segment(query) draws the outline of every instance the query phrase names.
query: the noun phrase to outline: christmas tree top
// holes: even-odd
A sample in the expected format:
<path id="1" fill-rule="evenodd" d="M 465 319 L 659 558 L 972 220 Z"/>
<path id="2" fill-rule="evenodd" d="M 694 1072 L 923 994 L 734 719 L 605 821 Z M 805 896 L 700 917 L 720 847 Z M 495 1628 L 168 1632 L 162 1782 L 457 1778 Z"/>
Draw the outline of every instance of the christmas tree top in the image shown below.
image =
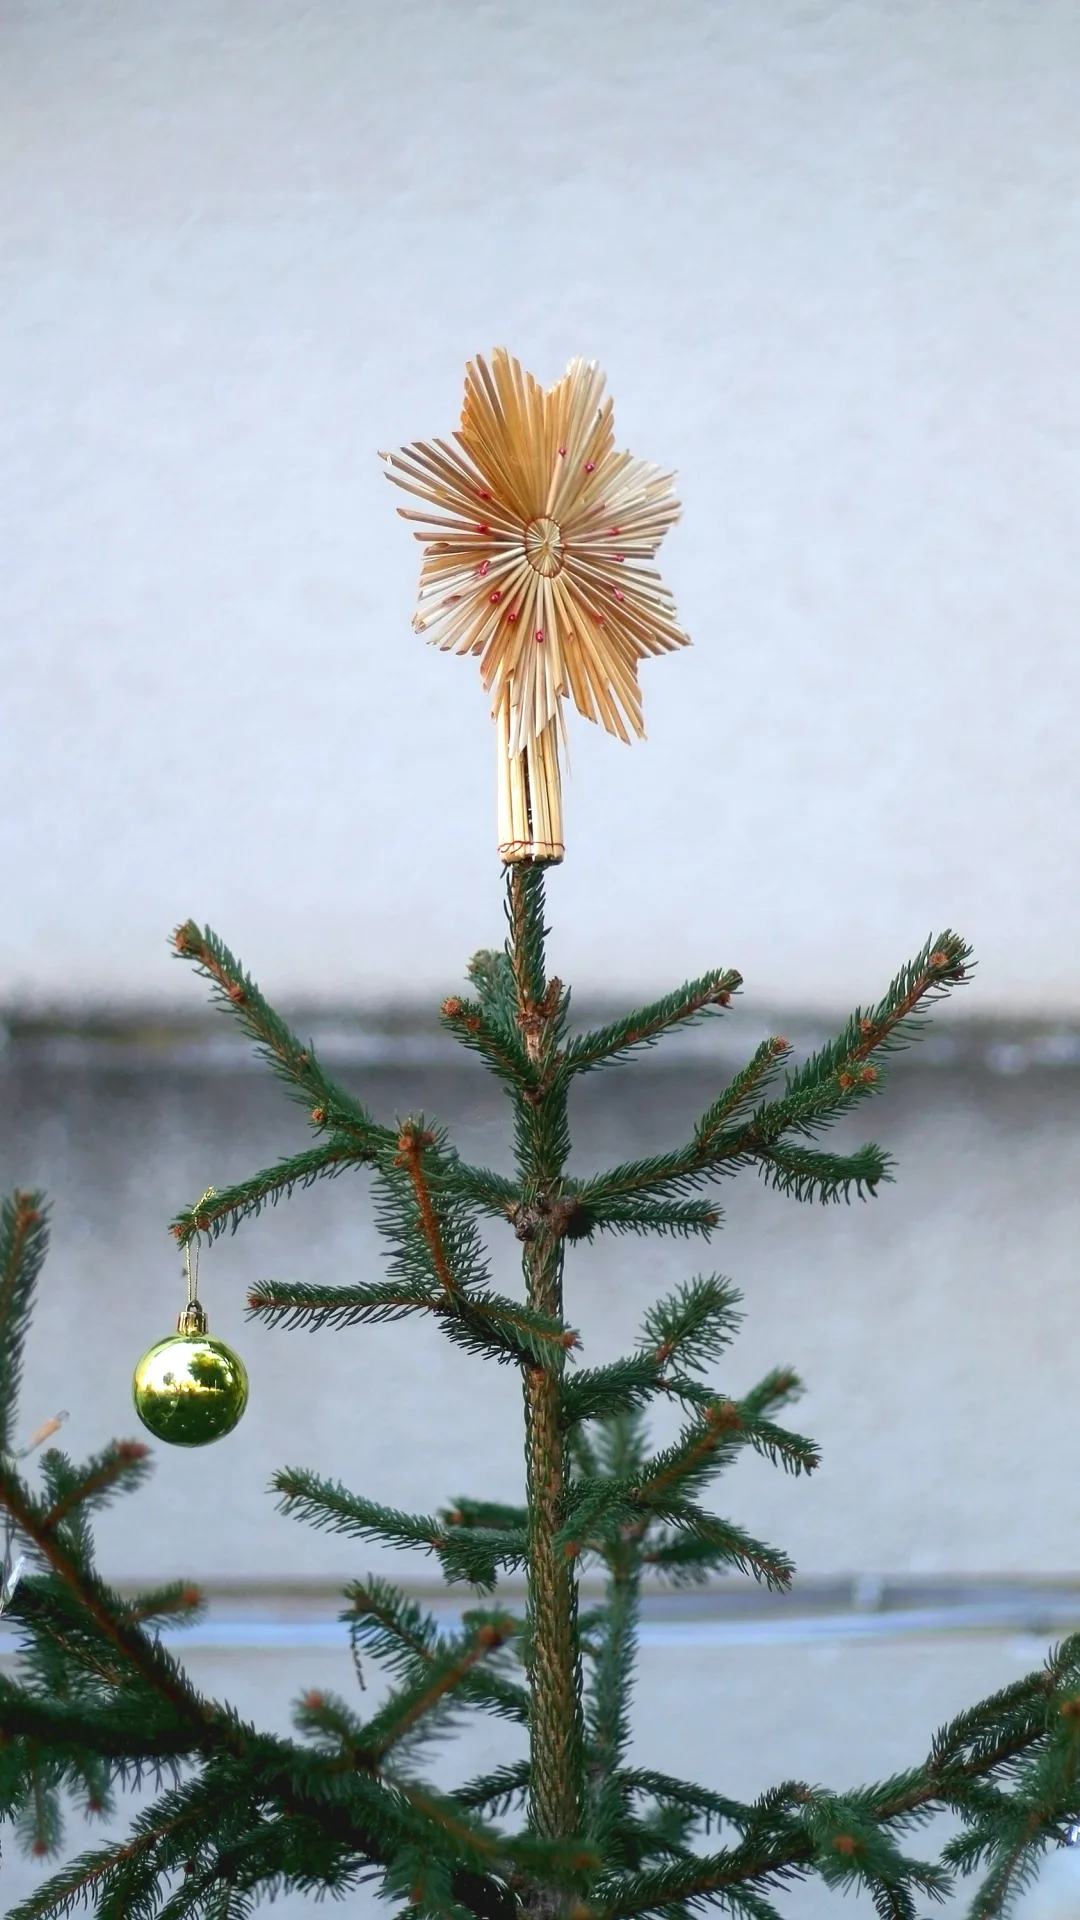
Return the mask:
<path id="1" fill-rule="evenodd" d="M 507 942 L 472 958 L 469 989 L 442 1002 L 442 1025 L 501 1081 L 510 1102 L 508 1172 L 471 1164 L 424 1114 L 380 1119 L 283 1020 L 220 938 L 189 920 L 173 939 L 307 1115 L 310 1138 L 286 1157 L 181 1209 L 172 1230 L 185 1248 L 232 1230 L 295 1191 L 354 1171 L 373 1187 L 386 1269 L 333 1283 L 265 1280 L 249 1294 L 249 1312 L 271 1326 L 350 1330 L 365 1355 L 381 1321 L 409 1319 L 440 1328 L 466 1367 L 496 1363 L 518 1371 L 524 1412 L 520 1498 L 509 1502 L 466 1496 L 410 1513 L 295 1464 L 273 1479 L 287 1515 L 436 1562 L 461 1609 L 448 1623 L 395 1585 L 364 1572 L 343 1592 L 342 1641 L 384 1670 L 381 1694 L 304 1692 L 288 1738 L 204 1694 L 164 1641 L 198 1614 L 201 1595 L 188 1583 L 120 1594 L 97 1568 L 92 1514 L 147 1475 L 146 1445 L 119 1440 L 78 1462 L 53 1446 L 57 1420 L 20 1448 L 14 1403 L 46 1234 L 42 1197 L 19 1191 L 0 1210 L 0 1605 L 20 1640 L 16 1671 L 0 1674 L 0 1812 L 38 1855 L 59 1850 L 65 1800 L 105 1813 L 131 1780 L 156 1783 L 128 1832 L 63 1865 L 15 1910 L 15 1920 L 57 1920 L 89 1902 L 101 1920 L 242 1920 L 266 1894 L 345 1895 L 375 1877 L 403 1920 L 687 1920 L 711 1910 L 735 1920 L 779 1920 L 791 1884 L 816 1876 L 831 1894 L 865 1889 L 882 1920 L 915 1920 L 962 1875 L 979 1873 L 973 1920 L 998 1920 L 1044 1849 L 1070 1837 L 1080 1816 L 1080 1634 L 1051 1652 L 1044 1666 L 960 1715 L 904 1771 L 870 1785 L 830 1787 L 790 1778 L 748 1801 L 739 1792 L 746 1726 L 725 1726 L 704 1785 L 645 1765 L 632 1749 L 631 1708 L 642 1584 L 744 1574 L 784 1590 L 794 1574 L 785 1552 L 712 1508 L 716 1480 L 749 1449 L 798 1476 L 817 1467 L 817 1447 L 780 1420 L 800 1385 L 786 1366 L 738 1389 L 726 1370 L 738 1298 L 723 1275 L 700 1272 L 648 1307 L 632 1351 L 601 1366 L 586 1366 L 565 1295 L 598 1234 L 669 1234 L 709 1241 L 722 1222 L 715 1189 L 748 1169 L 794 1200 L 872 1196 L 891 1171 L 876 1144 L 830 1153 L 820 1137 L 880 1089 L 889 1053 L 919 1036 L 926 1010 L 969 976 L 968 948 L 950 931 L 933 938 L 832 1040 L 798 1063 L 786 1039 L 767 1037 L 729 1079 L 720 1068 L 688 1138 L 638 1161 L 571 1173 L 570 1098 L 577 1083 L 695 1022 L 723 1019 L 742 978 L 721 966 L 589 1032 L 572 1029 L 568 992 L 548 966 L 544 865 L 561 852 L 555 731 L 566 695 L 616 733 L 640 732 L 637 660 L 684 641 L 647 560 L 676 512 L 667 479 L 614 452 L 598 373 L 580 363 L 547 395 L 503 354 L 471 368 L 458 445 L 413 446 L 391 469 L 425 501 L 423 599 L 441 644 L 479 653 L 501 731 Z M 148 1407 L 153 1427 L 188 1446 L 233 1423 L 245 1382 L 210 1369 L 191 1269 L 189 1303 Z M 507 1741 L 493 1769 L 449 1787 L 424 1780 L 418 1758 L 467 1711 L 490 1716 Z M 937 1860 L 908 1849 L 913 1828 L 943 1812 L 954 1828 Z M 646 1424 L 654 1404 L 679 1414 L 676 1438 L 654 1448 Z M 602 1601 L 578 1613 L 582 1568 L 603 1581 Z M 370 1443 L 360 1395 L 349 1404 L 359 1451 Z M 193 1351 L 178 1378 L 176 1340 Z"/>

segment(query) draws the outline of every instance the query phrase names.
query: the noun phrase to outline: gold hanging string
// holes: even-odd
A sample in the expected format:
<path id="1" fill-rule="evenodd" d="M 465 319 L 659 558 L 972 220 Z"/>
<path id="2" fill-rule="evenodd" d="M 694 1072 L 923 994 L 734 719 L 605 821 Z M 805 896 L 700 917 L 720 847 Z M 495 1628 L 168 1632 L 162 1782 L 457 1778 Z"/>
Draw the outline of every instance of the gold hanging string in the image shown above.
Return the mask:
<path id="1" fill-rule="evenodd" d="M 199 1268 L 199 1239 L 197 1235 L 185 1244 L 184 1253 L 187 1294 L 186 1306 L 178 1320 L 178 1330 L 183 1333 L 201 1333 L 206 1331 L 206 1315 L 199 1302 L 197 1289 Z M 214 1196 L 215 1190 L 212 1186 L 206 1189 L 192 1210 L 196 1217 L 205 1205 Z"/>
<path id="2" fill-rule="evenodd" d="M 188 1305 L 196 1304 L 200 1248 L 197 1234 L 194 1238 L 194 1261 L 192 1257 L 192 1240 L 188 1240 L 185 1245 L 185 1267 L 188 1289 Z M 216 1190 L 210 1185 L 191 1210 L 194 1216 L 198 1217 L 206 1203 L 213 1198 Z"/>

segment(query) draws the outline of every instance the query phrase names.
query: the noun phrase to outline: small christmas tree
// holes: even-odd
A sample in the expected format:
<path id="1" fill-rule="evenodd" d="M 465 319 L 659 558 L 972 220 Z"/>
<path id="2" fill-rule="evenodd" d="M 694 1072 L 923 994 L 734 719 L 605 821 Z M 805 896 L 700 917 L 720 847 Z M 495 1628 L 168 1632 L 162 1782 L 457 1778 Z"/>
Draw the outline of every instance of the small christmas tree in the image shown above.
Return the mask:
<path id="1" fill-rule="evenodd" d="M 737 1398 L 706 1379 L 736 1330 L 736 1294 L 717 1275 L 698 1276 L 649 1310 L 633 1353 L 603 1368 L 586 1368 L 564 1300 L 565 1249 L 605 1232 L 712 1236 L 720 1221 L 708 1189 L 747 1167 L 798 1200 L 873 1194 L 890 1165 L 876 1145 L 833 1155 L 818 1136 L 881 1087 L 884 1057 L 916 1036 L 928 1006 L 968 976 L 969 951 L 951 932 L 931 940 L 874 1006 L 856 1011 L 833 1042 L 797 1066 L 783 1038 L 766 1040 L 700 1117 L 685 1145 L 578 1180 L 568 1175 L 568 1098 L 576 1077 L 629 1058 L 682 1026 L 722 1015 L 742 981 L 721 968 L 595 1032 L 573 1031 L 566 988 L 546 969 L 544 868 L 563 851 L 555 728 L 566 691 L 618 731 L 620 713 L 637 726 L 636 659 L 680 640 L 655 575 L 608 575 L 651 555 L 671 515 L 666 480 L 612 452 L 591 369 L 541 396 L 505 358 L 478 373 L 457 452 L 413 448 L 411 479 L 443 488 L 487 487 L 489 511 L 473 526 L 459 509 L 423 535 L 454 645 L 481 652 L 500 730 L 500 844 L 507 867 L 506 948 L 474 956 L 470 994 L 444 1001 L 442 1024 L 504 1083 L 513 1120 L 514 1176 L 467 1164 L 422 1114 L 387 1126 L 330 1077 L 216 936 L 187 922 L 174 938 L 310 1118 L 312 1146 L 181 1213 L 173 1229 L 184 1246 L 218 1235 L 300 1187 L 355 1167 L 373 1172 L 387 1276 L 346 1287 L 261 1285 L 250 1297 L 251 1313 L 281 1326 L 352 1328 L 405 1316 L 433 1316 L 466 1357 L 519 1369 L 524 1401 L 524 1496 L 519 1507 L 470 1498 L 428 1515 L 399 1512 L 298 1467 L 275 1476 L 283 1509 L 308 1523 L 437 1557 L 449 1586 L 483 1601 L 507 1571 L 526 1575 L 527 1611 L 478 1603 L 449 1631 L 389 1582 L 367 1578 L 346 1589 L 343 1618 L 355 1649 L 384 1664 L 391 1684 L 377 1707 L 310 1692 L 296 1706 L 297 1739 L 266 1734 L 198 1691 L 158 1635 L 198 1613 L 198 1590 L 181 1584 L 131 1597 L 113 1591 L 94 1566 L 92 1513 L 146 1478 L 146 1447 L 119 1441 L 80 1465 L 51 1449 L 34 1484 L 15 1449 L 15 1392 L 47 1230 L 40 1195 L 14 1194 L 0 1221 L 0 1508 L 8 1530 L 2 1601 L 21 1638 L 17 1677 L 0 1679 L 0 1812 L 41 1855 L 59 1848 L 63 1799 L 107 1810 L 119 1785 L 153 1776 L 160 1790 L 122 1842 L 82 1855 L 16 1908 L 10 1920 L 43 1920 L 86 1903 L 109 1920 L 246 1915 L 258 1896 L 284 1889 L 341 1895 L 372 1877 L 416 1920 L 510 1920 L 515 1913 L 592 1920 L 689 1915 L 710 1906 L 753 1920 L 777 1920 L 776 1893 L 812 1874 L 840 1892 L 862 1885 L 886 1920 L 914 1920 L 919 1899 L 944 1897 L 957 1874 L 981 1875 L 971 1913 L 996 1916 L 1080 1812 L 1080 1635 L 1065 1642 L 1039 1671 L 969 1710 L 936 1737 L 926 1760 L 890 1780 L 842 1792 L 787 1780 L 750 1804 L 628 1761 L 629 1715 L 639 1597 L 646 1576 L 691 1583 L 734 1569 L 783 1590 L 794 1571 L 784 1554 L 709 1509 L 709 1485 L 748 1446 L 797 1475 L 816 1465 L 814 1444 L 776 1421 L 800 1383 L 781 1370 Z M 422 1747 L 464 1710 L 494 1715 L 526 1731 L 527 1757 L 450 1792 L 423 1783 Z M 482 1229 L 512 1231 L 521 1247 L 522 1298 L 494 1290 Z M 944 1810 L 960 1827 L 935 1864 L 904 1850 L 910 1828 Z M 646 1414 L 654 1400 L 682 1410 L 675 1443 L 651 1453 Z M 603 1601 L 578 1613 L 581 1567 L 603 1570 Z M 614 535 L 602 532 L 620 476 L 626 482 Z M 596 543 L 615 537 L 620 553 L 598 561 Z M 618 613 L 608 622 L 599 594 L 608 585 Z M 518 408 L 509 443 L 494 430 Z M 512 459 L 516 434 L 537 459 Z"/>

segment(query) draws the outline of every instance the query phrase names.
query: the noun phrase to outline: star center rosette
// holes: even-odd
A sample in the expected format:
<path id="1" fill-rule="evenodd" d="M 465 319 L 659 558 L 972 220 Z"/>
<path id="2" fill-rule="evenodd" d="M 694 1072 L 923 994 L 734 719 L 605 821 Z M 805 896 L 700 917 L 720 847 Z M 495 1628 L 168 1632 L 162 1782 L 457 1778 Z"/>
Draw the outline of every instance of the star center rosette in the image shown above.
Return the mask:
<path id="1" fill-rule="evenodd" d="M 595 364 L 575 359 L 562 379 L 546 390 L 503 349 L 495 349 L 489 366 L 481 356 L 468 364 L 460 428 L 449 441 L 418 442 L 384 458 L 389 478 L 425 503 L 424 510 L 400 508 L 424 548 L 415 628 L 442 650 L 477 656 L 498 734 L 498 851 L 504 863 L 557 863 L 564 855 L 560 747 L 565 745 L 564 701 L 571 696 L 579 712 L 625 741 L 644 736 L 638 662 L 690 643 L 676 622 L 673 598 L 649 562 L 680 512 L 671 474 L 614 449 L 611 398 L 604 398 L 604 376 Z"/>

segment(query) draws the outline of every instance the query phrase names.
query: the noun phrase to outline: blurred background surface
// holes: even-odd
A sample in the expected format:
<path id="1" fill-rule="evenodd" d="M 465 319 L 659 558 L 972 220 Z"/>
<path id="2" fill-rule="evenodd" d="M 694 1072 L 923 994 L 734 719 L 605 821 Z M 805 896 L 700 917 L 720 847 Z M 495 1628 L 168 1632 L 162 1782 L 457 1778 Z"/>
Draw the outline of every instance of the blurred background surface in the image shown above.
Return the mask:
<path id="1" fill-rule="evenodd" d="M 502 342 L 545 381 L 581 352 L 608 370 L 620 445 L 678 470 L 685 516 L 660 553 L 694 649 L 643 669 L 649 741 L 630 750 L 573 722 L 567 862 L 550 883 L 554 962 L 584 1000 L 606 1007 L 722 961 L 748 976 L 744 1010 L 659 1064 L 597 1080 L 575 1114 L 582 1166 L 672 1141 L 765 1030 L 811 1045 L 853 1000 L 871 998 L 932 927 L 959 925 L 981 956 L 975 983 L 863 1124 L 898 1154 L 900 1182 L 867 1208 L 801 1210 L 756 1186 L 732 1186 L 715 1249 L 609 1244 L 574 1252 L 569 1305 L 593 1359 L 624 1346 L 658 1289 L 713 1263 L 744 1289 L 748 1320 L 724 1372 L 734 1386 L 790 1360 L 809 1386 L 795 1420 L 823 1442 L 824 1467 L 807 1485 L 743 1466 L 720 1505 L 795 1554 L 801 1585 L 778 1615 L 731 1582 L 691 1617 L 669 1602 L 650 1615 L 638 1709 L 643 1753 L 740 1791 L 794 1772 L 839 1785 L 908 1760 L 947 1713 L 1035 1663 L 1049 1636 L 1080 1619 L 1076 1267 L 1080 1119 L 1078 513 L 1080 506 L 1080 14 L 1070 0 L 777 0 L 765 10 L 714 0 L 545 0 L 171 0 L 0 0 L 0 650 L 0 829 L 10 894 L 0 934 L 0 1175 L 52 1191 L 56 1232 L 26 1375 L 27 1427 L 63 1405 L 76 1451 L 131 1428 L 130 1366 L 173 1323 L 181 1285 L 164 1224 L 177 1206 L 301 1143 L 303 1121 L 204 1013 L 199 986 L 167 959 L 165 933 L 189 912 L 215 925 L 379 1112 L 437 1112 L 473 1158 L 506 1159 L 500 1095 L 443 1051 L 420 1009 L 459 983 L 467 954 L 501 938 L 491 730 L 474 665 L 433 654 L 410 631 L 418 557 L 374 450 L 453 430 L 466 357 Z M 263 1277 L 341 1280 L 378 1266 L 364 1182 L 304 1194 L 206 1256 L 204 1289 L 215 1327 L 249 1359 L 253 1402 L 236 1436 L 204 1455 L 163 1455 L 153 1487 L 103 1524 L 104 1565 L 125 1582 L 181 1571 L 208 1582 L 215 1604 L 191 1661 L 200 1679 L 283 1726 L 291 1692 L 341 1676 L 332 1587 L 358 1556 L 277 1516 L 264 1488 L 274 1464 L 311 1464 L 405 1507 L 519 1486 L 517 1389 L 409 1326 L 309 1339 L 244 1324 L 246 1286 Z M 1080 1914 L 1080 1879 L 1067 1849 L 1031 1896 L 1030 1916 Z M 4 1856 L 3 1907 L 38 1871 Z M 791 1920 L 825 1920 L 835 1901 L 790 1896 Z M 514 1245 L 490 1250 L 510 1285 Z"/>
<path id="2" fill-rule="evenodd" d="M 419 556 L 375 452 L 456 427 L 465 358 L 503 342 L 545 381 L 582 353 L 609 373 L 619 445 L 677 470 L 686 513 L 661 555 L 694 649 L 643 667 L 648 743 L 630 749 L 573 722 L 567 865 L 555 888 L 568 973 L 582 988 L 632 990 L 722 958 L 773 1000 L 835 1007 L 872 988 L 933 925 L 959 924 L 984 955 L 981 1006 L 1043 1013 L 1080 1008 L 1077 755 L 1080 451 L 1080 14 L 1072 0 L 774 0 L 764 9 L 724 0 L 320 0 L 0 1 L 0 201 L 5 311 L 0 451 L 5 746 L 0 771 L 21 896 L 3 931 L 0 994 L 17 1003 L 178 997 L 162 939 L 188 913 L 222 926 L 274 991 L 373 1001 L 436 992 L 494 927 L 494 746 L 474 663 L 440 656 L 410 631 Z"/>

